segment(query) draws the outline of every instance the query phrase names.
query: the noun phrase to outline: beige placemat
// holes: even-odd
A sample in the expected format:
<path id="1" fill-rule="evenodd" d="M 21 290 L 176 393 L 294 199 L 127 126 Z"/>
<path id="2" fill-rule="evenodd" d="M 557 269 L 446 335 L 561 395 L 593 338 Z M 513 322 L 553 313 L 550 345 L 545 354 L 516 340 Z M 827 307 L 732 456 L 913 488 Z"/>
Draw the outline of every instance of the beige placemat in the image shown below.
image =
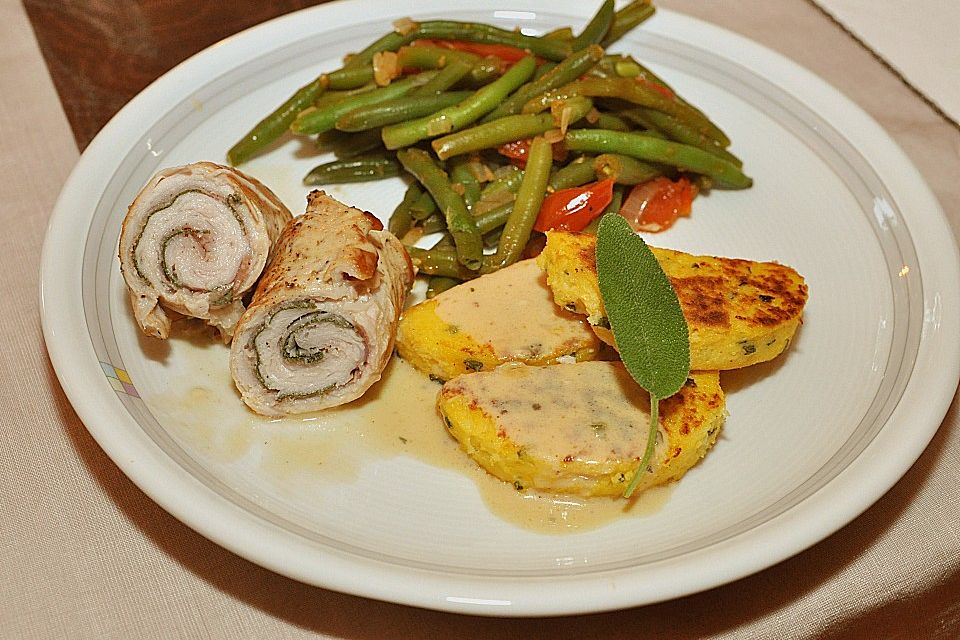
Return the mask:
<path id="1" fill-rule="evenodd" d="M 775 567 L 731 585 L 669 603 L 599 615 L 541 620 L 482 619 L 420 610 L 347 596 L 299 584 L 242 560 L 189 530 L 140 493 L 100 450 L 74 414 L 58 386 L 43 348 L 37 299 L 39 251 L 51 204 L 78 154 L 19 2 L 0 2 L 0 214 L 5 232 L 0 239 L 0 271 L 3 392 L 0 396 L 5 432 L 0 454 L 0 637 L 21 638 L 555 638 L 960 638 L 960 410 L 956 401 L 931 446 L 907 476 L 865 515 L 819 545 Z M 960 228 L 960 133 L 930 110 L 873 57 L 806 2 L 663 0 L 662 5 L 700 16 L 782 51 L 839 87 L 885 125 L 919 167 L 947 209 L 955 232 Z"/>
<path id="2" fill-rule="evenodd" d="M 879 3 L 868 0 L 815 0 L 819 6 L 887 63 L 923 96 L 934 104 L 955 123 L 960 123 L 960 39 L 957 32 L 960 27 L 960 2 L 948 0 L 913 0 L 909 2 L 891 2 Z"/>

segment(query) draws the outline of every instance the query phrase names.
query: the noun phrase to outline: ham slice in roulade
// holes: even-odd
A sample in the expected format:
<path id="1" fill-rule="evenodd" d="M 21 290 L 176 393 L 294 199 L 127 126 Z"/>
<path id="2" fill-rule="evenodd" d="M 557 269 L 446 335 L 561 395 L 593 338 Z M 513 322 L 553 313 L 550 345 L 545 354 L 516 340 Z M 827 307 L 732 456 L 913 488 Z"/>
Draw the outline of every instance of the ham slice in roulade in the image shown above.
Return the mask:
<path id="1" fill-rule="evenodd" d="M 147 335 L 163 339 L 170 335 L 171 319 L 167 311 L 201 319 L 218 329 L 224 340 L 229 340 L 244 309 L 242 298 L 255 284 L 268 260 L 273 245 L 292 215 L 274 194 L 259 182 L 234 169 L 206 161 L 161 171 L 144 187 L 130 206 L 123 223 L 119 247 L 121 270 L 129 291 L 137 323 Z"/>
<path id="2" fill-rule="evenodd" d="M 399 316 L 414 276 L 410 259 L 399 240 L 386 230 L 374 215 L 343 205 L 319 190 L 309 194 L 306 212 L 287 225 L 277 244 L 275 254 L 256 290 L 252 301 L 238 325 L 231 348 L 231 374 L 246 404 L 261 415 L 275 416 L 313 411 L 336 406 L 358 398 L 379 379 L 393 350 Z"/>

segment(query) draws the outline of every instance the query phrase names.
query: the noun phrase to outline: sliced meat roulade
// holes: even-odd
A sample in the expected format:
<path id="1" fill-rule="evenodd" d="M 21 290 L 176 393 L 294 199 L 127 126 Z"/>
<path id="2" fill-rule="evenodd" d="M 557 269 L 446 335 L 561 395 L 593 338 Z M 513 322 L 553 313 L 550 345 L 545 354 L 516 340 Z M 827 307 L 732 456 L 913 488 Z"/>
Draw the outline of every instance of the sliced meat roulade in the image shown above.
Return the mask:
<path id="1" fill-rule="evenodd" d="M 320 191 L 309 193 L 307 210 L 287 226 L 277 244 L 275 254 L 257 287 L 252 301 L 238 325 L 231 348 L 231 373 L 244 401 L 256 412 L 270 416 L 308 412 L 336 406 L 357 398 L 378 380 L 392 352 L 400 312 L 413 279 L 413 269 L 404 247 L 373 215 L 344 205 Z"/>
<path id="2" fill-rule="evenodd" d="M 242 298 L 255 285 L 283 228 L 292 218 L 291 213 L 269 189 L 256 180 L 234 169 L 206 161 L 162 170 L 144 187 L 130 206 L 123 223 L 119 247 L 121 270 L 129 291 L 137 323 L 147 335 L 163 339 L 169 336 L 171 324 L 167 311 L 202 319 L 219 330 L 224 340 L 229 340 L 244 309 Z"/>

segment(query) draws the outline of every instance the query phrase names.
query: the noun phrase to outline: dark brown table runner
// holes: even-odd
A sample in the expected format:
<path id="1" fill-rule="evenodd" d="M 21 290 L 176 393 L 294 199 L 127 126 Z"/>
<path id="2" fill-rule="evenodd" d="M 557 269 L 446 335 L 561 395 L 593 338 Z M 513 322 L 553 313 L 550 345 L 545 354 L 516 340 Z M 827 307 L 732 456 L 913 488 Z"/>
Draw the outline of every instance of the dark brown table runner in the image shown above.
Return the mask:
<path id="1" fill-rule="evenodd" d="M 228 3 L 183 0 L 23 0 L 24 5 L 79 147 L 82 151 L 97 133 L 120 108 L 155 79 L 185 59 L 223 38 L 280 15 L 325 1 L 321 0 L 234 0 Z"/>

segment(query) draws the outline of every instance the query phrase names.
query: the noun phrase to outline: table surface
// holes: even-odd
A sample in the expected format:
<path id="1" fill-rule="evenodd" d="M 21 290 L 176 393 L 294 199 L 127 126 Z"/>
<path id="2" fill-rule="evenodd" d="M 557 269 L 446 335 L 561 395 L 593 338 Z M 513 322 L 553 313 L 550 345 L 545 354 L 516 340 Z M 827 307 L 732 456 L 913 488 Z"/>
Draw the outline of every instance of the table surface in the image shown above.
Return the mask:
<path id="1" fill-rule="evenodd" d="M 937 436 L 905 478 L 860 518 L 818 545 L 770 569 L 727 586 L 671 602 L 607 614 L 540 620 L 480 618 L 426 611 L 331 592 L 294 582 L 243 560 L 194 533 L 145 497 L 98 448 L 70 407 L 46 358 L 39 327 L 37 257 L 52 203 L 79 154 L 116 111 L 155 78 L 190 55 L 239 30 L 318 2 L 234 0 L 227 3 L 135 0 L 28 0 L 0 3 L 0 128 L 6 132 L 0 147 L 5 223 L 0 284 L 9 297 L 0 317 L 5 347 L 0 357 L 6 387 L 0 408 L 10 419 L 8 444 L 0 450 L 0 518 L 5 532 L 0 538 L 0 637 L 197 637 L 344 638 L 627 637 L 702 638 L 951 638 L 960 637 L 960 505 L 960 419 L 956 397 Z M 960 131 L 816 5 L 805 0 L 720 2 L 663 0 L 659 4 L 735 31 L 787 56 L 826 79 L 878 120 L 917 166 L 944 207 L 956 237 L 960 232 Z"/>

